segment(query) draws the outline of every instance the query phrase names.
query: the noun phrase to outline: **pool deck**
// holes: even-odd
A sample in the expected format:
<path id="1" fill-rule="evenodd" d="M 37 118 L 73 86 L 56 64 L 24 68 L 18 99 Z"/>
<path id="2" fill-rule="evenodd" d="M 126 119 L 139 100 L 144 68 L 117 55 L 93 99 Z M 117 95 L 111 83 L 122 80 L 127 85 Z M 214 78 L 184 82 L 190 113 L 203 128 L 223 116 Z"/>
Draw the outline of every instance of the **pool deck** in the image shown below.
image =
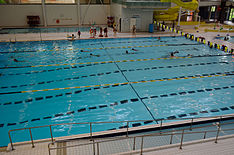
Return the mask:
<path id="1" fill-rule="evenodd" d="M 225 32 L 206 32 L 204 28 L 205 27 L 200 27 L 200 28 L 195 30 L 194 28 L 190 26 L 191 27 L 187 26 L 183 26 L 182 29 L 183 32 L 187 33 L 194 34 L 195 37 L 203 37 L 208 41 L 212 41 L 210 42 L 216 43 L 220 45 L 225 45 L 229 48 L 227 49 L 234 49 L 234 44 L 230 42 L 219 39 L 216 39 L 217 36 L 221 37 L 225 37 L 228 33 L 230 36 L 234 36 L 234 33 L 232 32 L 229 33 Z"/>

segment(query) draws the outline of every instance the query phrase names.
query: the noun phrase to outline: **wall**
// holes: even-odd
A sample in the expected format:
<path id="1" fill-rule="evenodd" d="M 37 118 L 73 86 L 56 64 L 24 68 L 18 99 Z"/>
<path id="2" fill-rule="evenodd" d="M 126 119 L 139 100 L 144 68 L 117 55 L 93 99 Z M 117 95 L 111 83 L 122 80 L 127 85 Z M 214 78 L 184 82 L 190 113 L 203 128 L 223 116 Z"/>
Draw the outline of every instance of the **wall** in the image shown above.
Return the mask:
<path id="1" fill-rule="evenodd" d="M 23 27 L 28 26 L 26 16 L 29 15 L 39 15 L 41 20 L 41 26 L 43 26 L 44 25 L 41 5 L 0 5 L 0 26 L 3 27 Z M 79 21 L 78 20 L 78 14 L 77 5 L 46 5 L 45 8 L 46 15 L 46 19 L 48 26 L 57 25 L 78 25 Z M 97 24 L 107 24 L 107 16 L 110 15 L 110 5 L 81 5 L 81 22 L 84 24 L 90 24 L 94 22 Z M 57 19 L 59 19 L 59 23 L 56 22 Z"/>
<path id="2" fill-rule="evenodd" d="M 107 24 L 107 16 L 110 16 L 110 5 L 89 5 L 91 6 L 85 5 L 81 5 L 81 22 L 84 24 L 90 24 L 95 22 L 97 24 Z"/>
<path id="3" fill-rule="evenodd" d="M 149 23 L 150 25 L 153 21 L 153 11 L 149 11 L 141 9 L 135 9 L 123 8 L 122 11 L 122 32 L 129 32 L 130 30 L 130 18 L 137 18 L 137 31 L 148 31 L 149 27 Z"/>
<path id="4" fill-rule="evenodd" d="M 78 23 L 77 16 L 77 6 L 75 5 L 45 5 L 45 9 L 47 22 L 47 25 L 76 25 Z M 57 23 L 56 21 L 57 19 Z"/>
<path id="5" fill-rule="evenodd" d="M 117 29 L 120 33 L 121 31 L 121 26 L 119 21 L 122 16 L 122 5 L 114 3 L 112 3 L 110 7 L 110 15 L 114 17 L 115 22 L 117 26 Z"/>
<path id="6" fill-rule="evenodd" d="M 43 20 L 42 11 L 41 5 L 0 5 L 0 26 L 27 26 L 27 20 L 26 16 L 29 15 L 39 15 L 41 20 L 41 24 L 43 25 L 44 24 L 42 18 Z"/>

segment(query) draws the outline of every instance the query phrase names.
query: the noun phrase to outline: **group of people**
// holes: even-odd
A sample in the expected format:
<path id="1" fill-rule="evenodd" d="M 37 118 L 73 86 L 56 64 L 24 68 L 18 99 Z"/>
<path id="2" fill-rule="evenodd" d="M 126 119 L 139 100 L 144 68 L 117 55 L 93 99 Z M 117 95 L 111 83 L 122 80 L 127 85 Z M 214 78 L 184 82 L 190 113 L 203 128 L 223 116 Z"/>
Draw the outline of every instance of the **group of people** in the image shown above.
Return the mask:
<path id="1" fill-rule="evenodd" d="M 104 29 L 101 27 L 100 28 L 100 32 L 98 37 L 104 37 L 102 36 L 107 37 L 108 37 L 108 30 L 106 26 Z M 91 27 L 89 33 L 90 31 L 90 38 L 95 38 L 97 34 L 96 28 L 95 27 Z M 102 34 L 104 31 L 104 35 Z"/>
<path id="2" fill-rule="evenodd" d="M 100 28 L 100 32 L 98 36 L 99 37 L 108 37 L 108 28 L 106 27 L 103 29 L 101 26 Z M 97 36 L 97 32 L 96 27 L 94 27 L 92 26 L 89 31 L 90 35 L 90 38 L 95 38 Z M 76 39 L 76 38 L 75 34 L 71 34 L 73 35 L 67 35 L 67 39 L 70 41 L 72 41 Z M 113 25 L 113 30 L 114 36 L 116 36 L 117 30 L 116 25 Z M 77 33 L 78 38 L 82 37 L 81 36 L 81 32 L 79 29 Z M 135 34 L 136 32 L 136 28 L 134 24 L 133 31 Z"/>
<path id="3" fill-rule="evenodd" d="M 108 37 L 108 31 L 107 27 L 104 28 L 104 30 L 101 26 L 100 29 L 100 33 L 98 37 Z M 89 32 L 90 34 L 90 38 L 95 38 L 97 36 L 97 32 L 95 27 L 91 27 Z M 75 40 L 76 38 L 77 37 L 73 34 L 71 35 L 67 35 L 68 40 L 71 41 Z M 77 33 L 78 38 L 82 37 L 81 36 L 81 32 L 79 29 Z M 114 35 L 116 35 L 117 29 L 115 28 L 113 28 Z M 104 36 L 103 34 L 104 31 Z"/>

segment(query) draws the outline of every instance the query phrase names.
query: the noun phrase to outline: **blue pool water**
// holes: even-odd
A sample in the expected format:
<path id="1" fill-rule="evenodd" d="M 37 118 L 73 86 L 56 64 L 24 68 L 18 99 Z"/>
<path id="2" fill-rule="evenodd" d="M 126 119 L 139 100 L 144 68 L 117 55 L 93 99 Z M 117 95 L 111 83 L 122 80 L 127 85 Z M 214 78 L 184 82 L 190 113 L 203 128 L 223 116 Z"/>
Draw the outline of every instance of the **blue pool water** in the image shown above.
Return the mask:
<path id="1" fill-rule="evenodd" d="M 0 34 L 10 34 L 27 33 L 59 33 L 64 32 L 69 33 L 74 32 L 78 32 L 79 29 L 81 32 L 85 32 L 89 31 L 90 27 L 57 27 L 55 28 L 21 28 L 7 29 L 9 28 L 0 29 Z M 99 29 L 100 28 L 97 28 L 97 32 Z"/>
<path id="2" fill-rule="evenodd" d="M 234 80 L 233 75 L 233 58 L 222 51 L 215 49 L 211 49 L 207 46 L 185 38 L 186 37 L 161 37 L 160 41 L 156 38 L 147 38 L 102 39 L 88 40 L 77 40 L 72 42 L 67 40 L 34 42 L 0 43 L 0 111 L 1 115 L 0 120 L 0 131 L 1 137 L 0 146 L 6 146 L 9 142 L 7 132 L 12 129 L 23 128 L 44 125 L 63 123 L 82 122 L 93 122 L 114 121 L 163 119 L 171 118 L 202 117 L 229 114 L 234 113 L 233 94 L 233 84 Z M 54 137 L 72 135 L 89 132 L 89 125 L 63 125 L 52 128 Z M 100 131 L 112 129 L 117 129 L 127 124 L 119 123 L 113 124 L 97 124 L 93 126 L 93 131 Z M 32 129 L 33 139 L 50 138 L 49 128 Z M 14 142 L 30 140 L 29 130 L 12 133 Z M 175 55 L 182 58 L 169 59 L 170 52 L 177 50 L 180 52 Z M 102 84 L 114 84 L 116 83 L 122 83 L 118 85 L 103 86 Z M 91 86 L 83 88 L 73 88 L 77 86 Z M 54 88 L 69 88 L 67 89 L 57 90 Z M 185 57 L 189 54 L 193 55 L 193 57 Z M 134 126 L 134 123 L 129 123 L 130 127 Z M 88 52 L 79 52 L 82 49 Z M 129 84 L 125 82 L 138 82 Z M 32 90 L 45 90 L 43 91 L 30 91 Z M 127 49 L 130 54 L 125 54 Z M 139 51 L 130 50 L 133 48 Z M 14 62 L 15 58 L 19 62 Z"/>

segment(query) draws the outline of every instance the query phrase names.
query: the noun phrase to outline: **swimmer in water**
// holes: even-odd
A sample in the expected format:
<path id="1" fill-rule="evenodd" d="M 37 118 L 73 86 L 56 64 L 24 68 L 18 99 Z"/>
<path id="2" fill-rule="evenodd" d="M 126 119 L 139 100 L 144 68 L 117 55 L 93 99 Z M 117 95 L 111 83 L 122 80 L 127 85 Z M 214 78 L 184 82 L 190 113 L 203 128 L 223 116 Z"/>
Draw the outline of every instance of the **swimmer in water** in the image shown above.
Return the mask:
<path id="1" fill-rule="evenodd" d="M 14 62 L 26 62 L 24 61 L 20 61 L 16 59 L 12 56 L 10 57 L 12 58 Z"/>
<path id="2" fill-rule="evenodd" d="M 91 53 L 90 52 L 90 56 L 93 56 L 100 57 L 100 55 L 94 55 Z"/>
<path id="3" fill-rule="evenodd" d="M 132 48 L 133 51 L 139 51 L 136 49 Z"/>
<path id="4" fill-rule="evenodd" d="M 179 51 L 174 51 L 176 52 L 171 52 L 170 55 L 170 57 L 177 57 L 173 54 L 179 53 Z"/>
<path id="5" fill-rule="evenodd" d="M 79 50 L 81 51 L 79 52 L 91 52 L 89 51 Z"/>

